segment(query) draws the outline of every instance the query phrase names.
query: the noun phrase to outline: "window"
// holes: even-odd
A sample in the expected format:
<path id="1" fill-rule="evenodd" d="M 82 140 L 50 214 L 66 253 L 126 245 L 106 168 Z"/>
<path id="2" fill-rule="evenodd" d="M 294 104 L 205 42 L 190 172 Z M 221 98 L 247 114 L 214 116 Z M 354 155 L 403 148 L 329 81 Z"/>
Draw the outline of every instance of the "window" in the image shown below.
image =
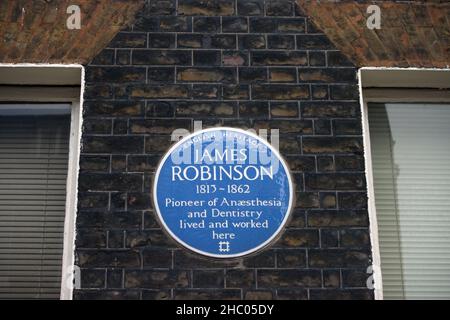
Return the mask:
<path id="1" fill-rule="evenodd" d="M 21 299 L 59 299 L 61 286 L 66 194 L 70 135 L 70 104 L 0 104 L 0 299 L 16 298 Z"/>
<path id="2" fill-rule="evenodd" d="M 74 279 L 74 244 L 77 186 L 81 126 L 80 89 L 83 72 L 82 66 L 28 65 L 0 65 L 0 299 L 71 299 Z"/>
<path id="3" fill-rule="evenodd" d="M 360 83 L 362 90 L 362 112 L 364 133 L 366 172 L 368 186 L 369 208 L 375 287 L 375 298 L 380 299 L 450 299 L 450 117 L 450 72 L 446 70 L 427 69 L 373 68 L 362 68 L 360 72 Z"/>
<path id="4" fill-rule="evenodd" d="M 450 299 L 450 105 L 440 104 L 392 103 L 378 104 L 368 104 L 368 111 L 375 195 L 384 299 Z"/>

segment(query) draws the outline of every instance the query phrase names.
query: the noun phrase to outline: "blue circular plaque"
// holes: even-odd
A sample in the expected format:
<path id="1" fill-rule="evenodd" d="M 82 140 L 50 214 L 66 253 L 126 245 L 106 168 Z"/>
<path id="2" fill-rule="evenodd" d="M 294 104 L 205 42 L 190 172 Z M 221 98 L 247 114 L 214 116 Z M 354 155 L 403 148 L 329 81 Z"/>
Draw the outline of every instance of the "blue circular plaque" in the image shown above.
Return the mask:
<path id="1" fill-rule="evenodd" d="M 178 242 L 185 247 L 197 253 L 214 258 L 233 258 L 250 254 L 267 246 L 282 230 L 289 216 L 293 201 L 293 186 L 287 165 L 276 150 L 265 140 L 252 133 L 243 130 L 231 128 L 214 128 L 196 132 L 186 137 L 173 146 L 165 156 L 158 167 L 153 188 L 153 199 L 158 217 L 166 231 Z"/>

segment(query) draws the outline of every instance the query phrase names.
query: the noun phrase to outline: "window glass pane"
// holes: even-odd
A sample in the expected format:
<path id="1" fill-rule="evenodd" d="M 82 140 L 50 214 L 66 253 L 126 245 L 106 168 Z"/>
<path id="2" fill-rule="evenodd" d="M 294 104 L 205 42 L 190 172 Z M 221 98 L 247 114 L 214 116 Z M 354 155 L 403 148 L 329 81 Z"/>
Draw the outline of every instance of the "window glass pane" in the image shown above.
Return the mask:
<path id="1" fill-rule="evenodd" d="M 0 299 L 16 298 L 23 299 L 59 299 L 60 293 L 65 211 L 65 207 L 70 131 L 70 105 L 0 105 Z"/>
<path id="2" fill-rule="evenodd" d="M 369 120 L 372 154 L 375 193 L 383 283 L 383 294 L 385 299 L 450 299 L 450 106 L 439 104 L 370 104 L 369 109 Z"/>

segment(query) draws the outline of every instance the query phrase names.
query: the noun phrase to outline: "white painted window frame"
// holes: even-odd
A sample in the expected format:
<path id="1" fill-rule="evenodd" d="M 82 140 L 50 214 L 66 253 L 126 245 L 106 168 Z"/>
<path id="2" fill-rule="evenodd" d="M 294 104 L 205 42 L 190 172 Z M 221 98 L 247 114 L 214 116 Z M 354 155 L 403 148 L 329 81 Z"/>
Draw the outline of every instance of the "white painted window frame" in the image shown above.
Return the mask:
<path id="1" fill-rule="evenodd" d="M 0 101 L 6 102 L 10 101 L 19 102 L 59 102 L 71 104 L 71 121 L 69 158 L 66 191 L 63 256 L 61 275 L 61 287 L 60 300 L 72 300 L 73 296 L 75 269 L 75 252 L 76 220 L 78 196 L 78 182 L 82 127 L 82 112 L 84 88 L 84 79 L 85 71 L 83 65 L 50 65 L 28 64 L 0 64 L 0 83 L 9 87 L 0 87 Z M 64 87 L 59 87 L 56 85 L 76 85 L 78 88 Z M 80 79 L 72 79 L 76 71 L 80 73 Z M 31 78 L 36 78 L 31 81 L 24 77 L 31 72 Z M 49 89 L 32 85 L 43 85 L 50 86 Z M 15 78 L 9 83 L 12 74 Z"/>
<path id="2" fill-rule="evenodd" d="M 372 159 L 368 113 L 368 103 L 400 103 L 409 102 L 436 103 L 441 102 L 446 103 L 450 103 L 450 69 L 406 68 L 376 68 L 368 67 L 359 69 L 358 74 L 363 136 L 365 155 L 364 153 L 368 199 L 368 206 L 372 252 L 372 266 L 374 285 L 374 294 L 376 300 L 383 300 L 383 291 L 377 217 L 375 199 Z M 447 89 L 442 91 L 437 91 L 440 89 Z"/>

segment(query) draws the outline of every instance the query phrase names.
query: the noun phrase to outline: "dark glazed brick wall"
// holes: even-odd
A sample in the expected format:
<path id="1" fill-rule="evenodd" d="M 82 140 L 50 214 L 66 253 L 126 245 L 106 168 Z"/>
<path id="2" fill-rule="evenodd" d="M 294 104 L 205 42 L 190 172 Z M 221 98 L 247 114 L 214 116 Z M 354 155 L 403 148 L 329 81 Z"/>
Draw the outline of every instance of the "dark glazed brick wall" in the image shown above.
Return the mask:
<path id="1" fill-rule="evenodd" d="M 76 247 L 77 264 L 82 270 L 82 289 L 75 291 L 75 299 L 369 299 L 374 295 L 366 286 L 364 275 L 371 262 L 360 112 L 355 68 L 332 45 L 292 1 L 226 0 L 172 0 L 166 1 L 150 1 L 139 15 L 133 27 L 120 33 L 87 67 L 87 85 L 85 97 Z M 211 260 L 188 252 L 169 239 L 156 221 L 150 197 L 151 184 L 156 165 L 171 144 L 170 134 L 176 128 L 192 129 L 195 121 L 202 120 L 205 127 L 222 125 L 248 129 L 280 129 L 280 151 L 288 161 L 296 182 L 297 204 L 288 227 L 277 242 L 257 255 L 233 260 Z"/>

